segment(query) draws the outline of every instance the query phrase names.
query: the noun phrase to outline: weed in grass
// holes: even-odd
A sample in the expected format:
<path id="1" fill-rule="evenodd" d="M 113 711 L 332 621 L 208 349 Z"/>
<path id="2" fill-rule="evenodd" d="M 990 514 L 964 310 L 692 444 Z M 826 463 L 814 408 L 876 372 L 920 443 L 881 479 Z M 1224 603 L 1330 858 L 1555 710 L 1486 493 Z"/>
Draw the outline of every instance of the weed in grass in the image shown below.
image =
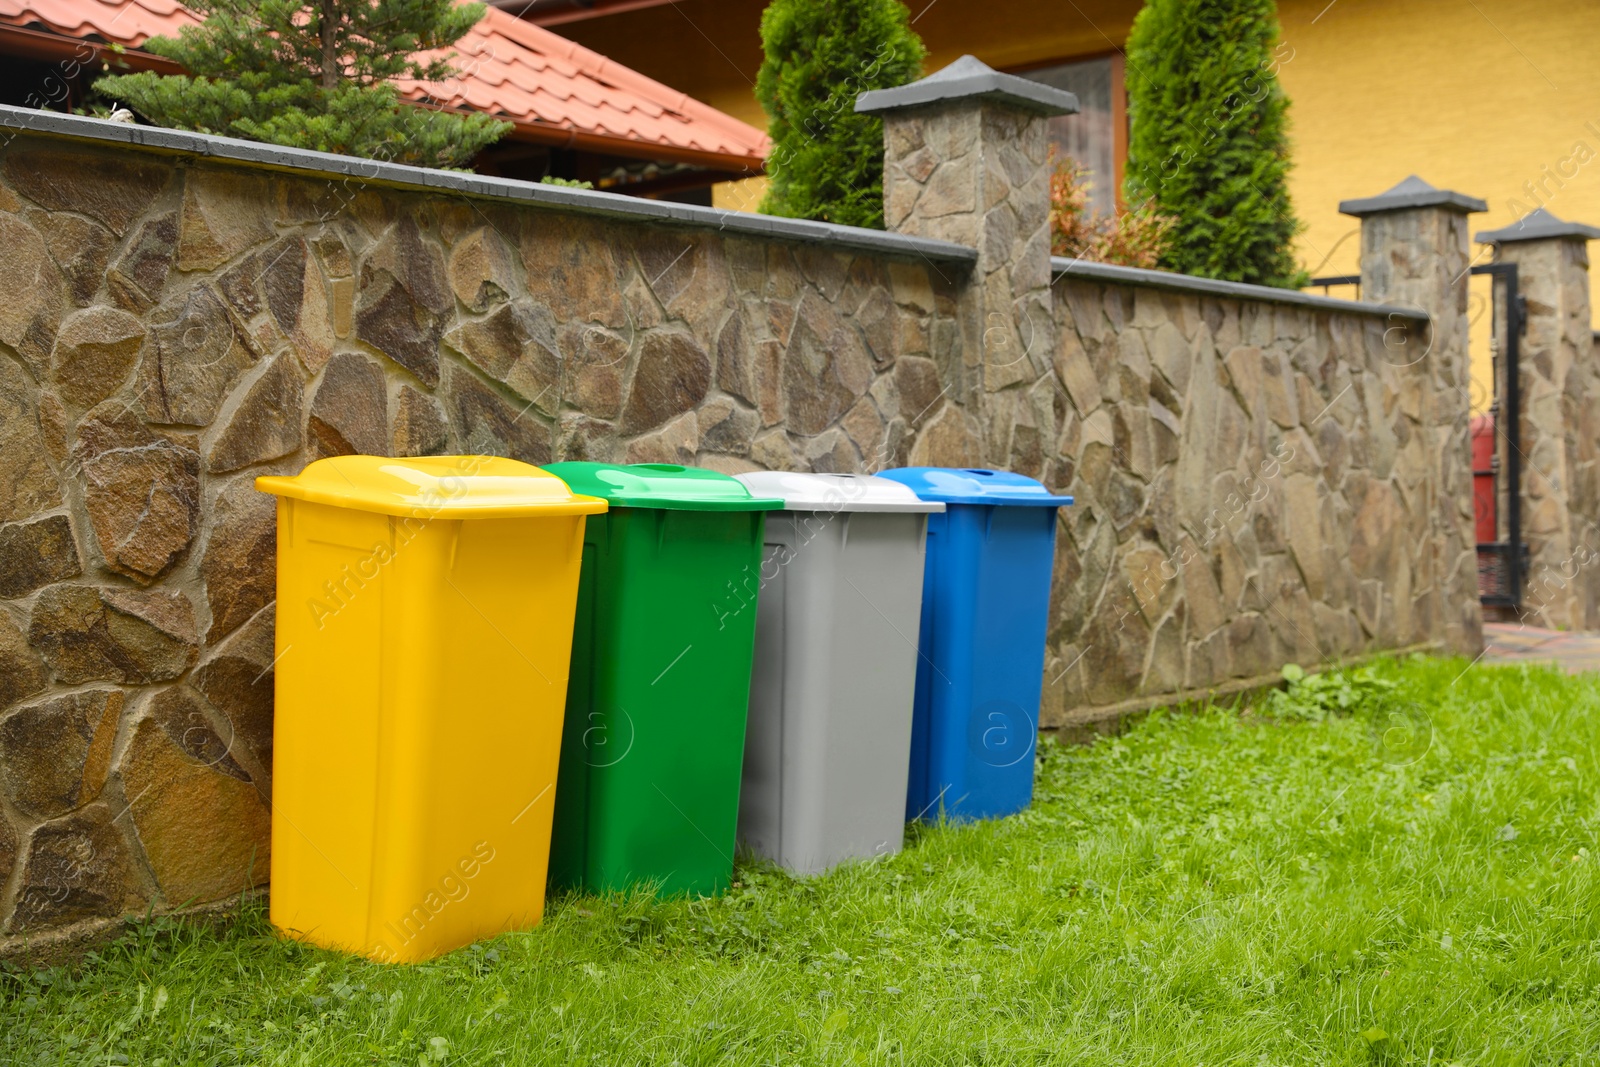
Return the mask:
<path id="1" fill-rule="evenodd" d="M 1006 821 L 914 828 L 902 855 L 799 881 L 767 866 L 742 865 L 727 896 L 659 903 L 637 896 L 555 899 L 542 929 L 479 944 L 418 967 L 386 967 L 276 939 L 258 906 L 221 928 L 154 919 L 76 968 L 0 977 L 0 1064 L 188 1065 L 899 1064 L 1581 1065 L 1600 1061 L 1600 897 L 1594 858 L 1600 772 L 1600 681 L 1535 668 L 1471 668 L 1461 661 L 1412 660 L 1289 687 L 1302 712 L 1159 714 L 1083 750 L 1042 745 L 1036 806 Z M 1427 743 L 1402 760 L 1386 737 L 1397 707 L 1424 715 Z"/>

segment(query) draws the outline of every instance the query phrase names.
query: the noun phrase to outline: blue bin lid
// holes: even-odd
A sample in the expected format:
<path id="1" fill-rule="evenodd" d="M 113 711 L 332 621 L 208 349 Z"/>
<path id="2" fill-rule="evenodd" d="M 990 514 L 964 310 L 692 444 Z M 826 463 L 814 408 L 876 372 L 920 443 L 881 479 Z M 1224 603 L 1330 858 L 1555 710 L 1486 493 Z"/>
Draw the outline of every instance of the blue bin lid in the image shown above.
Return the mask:
<path id="1" fill-rule="evenodd" d="M 877 475 L 909 485 L 923 500 L 960 504 L 1056 507 L 1073 504 L 1073 497 L 1052 494 L 1041 482 L 1013 472 L 971 468 L 907 467 L 879 471 Z"/>

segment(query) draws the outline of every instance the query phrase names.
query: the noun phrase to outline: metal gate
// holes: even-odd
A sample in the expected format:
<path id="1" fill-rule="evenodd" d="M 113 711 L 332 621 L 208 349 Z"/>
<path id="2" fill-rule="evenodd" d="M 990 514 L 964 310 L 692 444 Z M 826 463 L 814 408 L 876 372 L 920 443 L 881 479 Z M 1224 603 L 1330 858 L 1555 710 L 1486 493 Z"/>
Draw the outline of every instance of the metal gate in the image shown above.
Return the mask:
<path id="1" fill-rule="evenodd" d="M 1520 343 L 1526 323 L 1525 300 L 1519 293 L 1517 266 L 1506 262 L 1471 267 L 1471 275 L 1491 275 L 1493 289 L 1490 304 L 1493 314 L 1490 337 L 1494 397 L 1488 411 L 1495 435 L 1490 475 L 1494 480 L 1494 540 L 1477 542 L 1479 598 L 1484 606 L 1514 610 L 1520 608 L 1528 560 L 1528 546 L 1522 540 L 1521 522 L 1520 375 Z"/>

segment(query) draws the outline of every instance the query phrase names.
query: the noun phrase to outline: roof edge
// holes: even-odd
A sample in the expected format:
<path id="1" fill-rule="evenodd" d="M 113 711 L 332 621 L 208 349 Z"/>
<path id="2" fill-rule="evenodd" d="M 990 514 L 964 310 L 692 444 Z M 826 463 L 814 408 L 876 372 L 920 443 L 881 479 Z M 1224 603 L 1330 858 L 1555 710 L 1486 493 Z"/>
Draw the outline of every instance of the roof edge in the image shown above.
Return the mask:
<path id="1" fill-rule="evenodd" d="M 505 201 L 631 221 L 697 227 L 750 236 L 815 243 L 839 249 L 926 260 L 964 270 L 977 261 L 977 250 L 956 243 L 847 226 L 642 199 L 619 194 L 424 168 L 155 127 L 0 105 L 0 129 L 99 146 L 130 146 L 142 150 L 391 187 Z"/>

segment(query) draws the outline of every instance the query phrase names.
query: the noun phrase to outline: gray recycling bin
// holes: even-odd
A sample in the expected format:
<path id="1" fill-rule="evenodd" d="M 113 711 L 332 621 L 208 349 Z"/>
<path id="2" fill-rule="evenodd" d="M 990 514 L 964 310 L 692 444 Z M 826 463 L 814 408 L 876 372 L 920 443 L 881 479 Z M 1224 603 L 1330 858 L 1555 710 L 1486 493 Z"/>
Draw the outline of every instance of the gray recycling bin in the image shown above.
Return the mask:
<path id="1" fill-rule="evenodd" d="M 944 511 L 943 503 L 923 501 L 907 486 L 869 475 L 760 472 L 736 475 L 757 496 L 783 498 L 786 510 L 768 513 L 758 596 L 749 597 L 756 611 L 756 643 L 737 834 L 743 847 L 798 874 L 820 873 L 846 860 L 894 853 L 902 848 L 928 514 Z"/>

